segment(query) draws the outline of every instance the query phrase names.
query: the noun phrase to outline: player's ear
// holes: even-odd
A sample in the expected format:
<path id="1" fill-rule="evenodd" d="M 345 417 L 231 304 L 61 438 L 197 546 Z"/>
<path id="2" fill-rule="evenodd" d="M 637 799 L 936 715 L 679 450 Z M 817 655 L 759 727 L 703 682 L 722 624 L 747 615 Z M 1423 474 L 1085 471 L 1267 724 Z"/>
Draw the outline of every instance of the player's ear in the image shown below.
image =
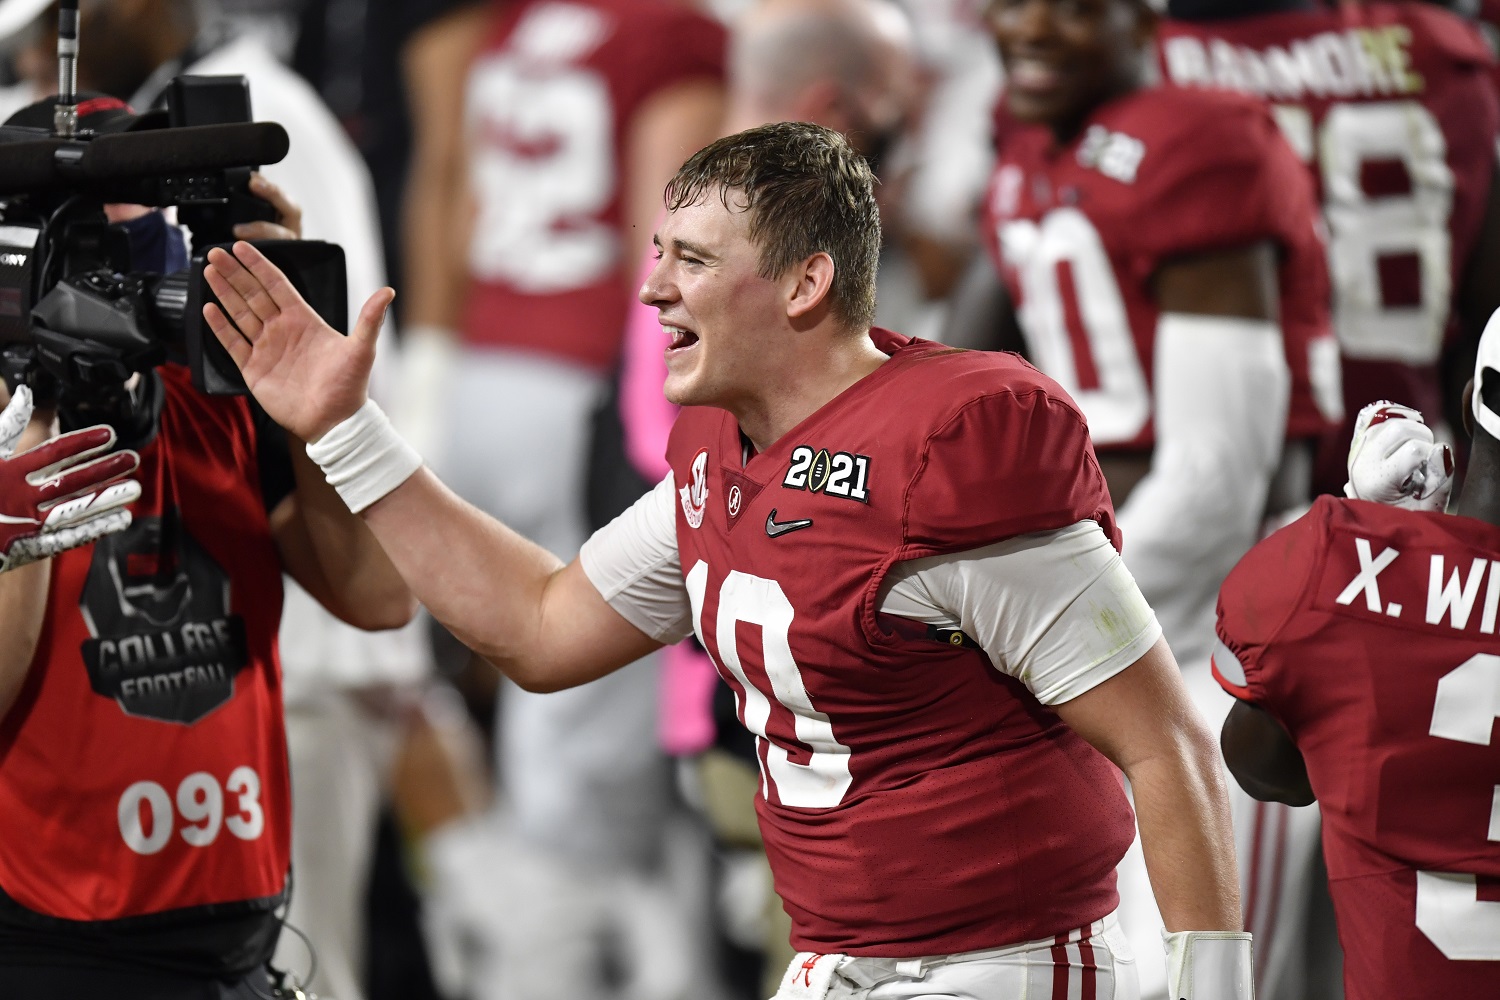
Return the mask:
<path id="1" fill-rule="evenodd" d="M 835 267 L 830 255 L 824 252 L 819 252 L 788 269 L 787 293 L 787 316 L 794 321 L 807 318 L 817 310 L 828 298 L 834 277 Z"/>

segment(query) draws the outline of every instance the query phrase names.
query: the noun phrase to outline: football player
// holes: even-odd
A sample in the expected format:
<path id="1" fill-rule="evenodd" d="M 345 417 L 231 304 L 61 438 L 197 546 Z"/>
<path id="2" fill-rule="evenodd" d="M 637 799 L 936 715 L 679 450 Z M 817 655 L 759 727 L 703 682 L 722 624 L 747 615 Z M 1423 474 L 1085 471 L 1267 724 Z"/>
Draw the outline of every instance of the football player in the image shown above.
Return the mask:
<path id="1" fill-rule="evenodd" d="M 585 503 L 595 413 L 618 355 L 626 314 L 668 177 L 688 154 L 717 137 L 724 110 L 725 32 L 718 22 L 687 4 L 657 0 L 489 0 L 440 19 L 414 36 L 406 55 L 414 107 L 413 169 L 407 204 L 407 346 L 401 423 L 462 496 L 523 529 L 562 558 L 571 558 L 588 534 Z M 509 686 L 499 699 L 496 766 L 519 847 L 488 837 L 493 871 L 507 865 L 547 884 L 524 922 L 504 909 L 472 913 L 476 936 L 494 945 L 469 952 L 483 968 L 474 974 L 499 994 L 564 999 L 611 992 L 600 984 L 604 943 L 581 954 L 566 944 L 580 923 L 598 928 L 597 941 L 615 940 L 656 913 L 676 915 L 670 903 L 639 907 L 627 876 L 662 891 L 653 874 L 671 791 L 666 761 L 650 741 L 655 715 L 654 671 L 644 667 L 551 700 Z M 677 997 L 687 965 L 669 944 L 647 963 L 631 960 L 627 977 L 650 975 L 656 996 Z M 463 897 L 463 880 L 439 877 L 438 884 Z M 675 925 L 652 935 L 655 940 L 679 941 Z M 438 862 L 438 873 L 460 867 Z"/>
<path id="2" fill-rule="evenodd" d="M 1465 374 L 1445 390 L 1442 371 L 1471 369 L 1473 342 L 1500 299 L 1500 288 L 1491 277 L 1500 266 L 1500 201 L 1492 181 L 1500 119 L 1489 49 L 1472 26 L 1435 4 L 1412 2 L 1325 3 L 1309 0 L 1240 0 L 1230 5 L 1175 0 L 1158 36 L 1162 78 L 1175 86 L 1239 91 L 1265 100 L 1318 188 L 1327 230 L 1334 320 L 1341 354 L 1346 424 L 1323 448 L 1315 481 L 1319 490 L 1336 491 L 1358 412 L 1373 400 L 1400 399 L 1433 416 L 1445 438 Z M 1308 945 L 1309 906 L 1326 881 L 1316 863 L 1317 837 L 1310 815 L 1259 802 L 1246 811 L 1236 798 L 1248 924 L 1257 934 L 1258 988 L 1266 1000 L 1303 995 L 1303 979 L 1326 975 L 1321 954 L 1333 943 Z"/>
<path id="3" fill-rule="evenodd" d="M 1080 412 L 1054 382 L 1012 356 L 953 350 L 871 327 L 880 230 L 870 167 L 837 132 L 805 123 L 774 123 L 724 138 L 691 157 L 667 188 L 668 213 L 655 238 L 662 256 L 641 290 L 668 332 L 666 396 L 684 407 L 667 447 L 671 473 L 566 564 L 449 493 L 365 396 L 373 337 L 366 323 L 345 339 L 320 322 L 278 271 L 246 243 L 214 254 L 208 279 L 228 311 L 205 313 L 268 412 L 317 439 L 309 451 L 396 559 L 433 615 L 530 691 L 551 691 L 591 681 L 694 631 L 736 693 L 741 720 L 757 736 L 759 826 L 800 954 L 781 982 L 780 1000 L 1134 996 L 1134 964 L 1115 924 L 1115 867 L 1133 837 L 1117 766 L 1133 783 L 1153 886 L 1167 921 L 1175 998 L 1249 998 L 1250 942 L 1241 921 L 1221 766 L 1150 609 L 1119 559 L 1113 509 Z"/>
<path id="4" fill-rule="evenodd" d="M 1216 721 L 1229 707 L 1208 673 L 1214 592 L 1236 560 L 1253 543 L 1266 513 L 1305 502 L 1315 445 L 1338 413 L 1337 351 L 1329 322 L 1327 272 L 1315 201 L 1305 171 L 1260 103 L 1239 96 L 1147 87 L 1156 14 L 1144 0 L 995 0 L 988 14 L 1007 72 L 1006 127 L 986 206 L 984 232 L 993 262 L 977 261 L 956 304 L 949 342 L 1016 348 L 1065 387 L 1084 411 L 1119 513 L 1127 562 L 1162 622 L 1199 708 Z M 1154 916 L 1129 912 L 1132 899 L 1149 908 L 1149 895 L 1126 884 L 1123 911 L 1141 957 L 1143 996 L 1161 995 L 1164 970 L 1151 964 Z"/>
<path id="5" fill-rule="evenodd" d="M 1434 417 L 1454 416 L 1476 339 L 1500 298 L 1500 288 L 1490 277 L 1500 265 L 1500 202 L 1493 185 L 1500 114 L 1491 51 L 1474 26 L 1437 4 L 1420 2 L 1321 3 L 1316 0 L 1244 0 L 1208 13 L 1178 0 L 1158 32 L 1161 78 L 1176 87 L 1226 89 L 1267 100 L 1289 143 L 1313 174 L 1327 227 L 1334 319 L 1342 360 L 1346 424 L 1324 451 L 1318 486 L 1336 493 L 1356 414 L 1371 401 L 1397 398 Z M 1459 359 L 1459 375 L 1446 396 L 1440 370 L 1446 356 Z"/>
<path id="6" fill-rule="evenodd" d="M 1469 400 L 1473 437 L 1470 465 L 1455 517 L 1441 512 L 1446 463 L 1415 412 L 1389 404 L 1372 404 L 1361 417 L 1350 462 L 1350 495 L 1381 495 L 1398 506 L 1323 497 L 1307 515 L 1257 545 L 1233 571 L 1220 592 L 1214 675 L 1237 700 L 1223 727 L 1223 749 L 1230 768 L 1247 793 L 1296 806 L 1318 801 L 1323 818 L 1323 845 L 1345 961 L 1344 980 L 1348 1000 L 1500 996 L 1500 741 L 1494 727 L 1500 712 L 1500 663 L 1495 637 L 1500 595 L 1500 318 L 1484 332 Z"/>

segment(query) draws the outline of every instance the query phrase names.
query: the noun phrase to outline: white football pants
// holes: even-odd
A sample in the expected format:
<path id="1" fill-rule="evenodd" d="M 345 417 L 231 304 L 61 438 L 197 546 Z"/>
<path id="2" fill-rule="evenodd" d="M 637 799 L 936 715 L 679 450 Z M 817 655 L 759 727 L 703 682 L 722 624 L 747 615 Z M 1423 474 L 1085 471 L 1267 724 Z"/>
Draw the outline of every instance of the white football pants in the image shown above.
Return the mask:
<path id="1" fill-rule="evenodd" d="M 1134 959 L 1114 914 L 1085 927 L 1057 937 L 997 949 L 918 959 L 886 959 L 861 957 L 797 955 L 789 967 L 774 1000 L 1055 1000 L 1137 1000 L 1139 995 Z M 825 969 L 818 976 L 812 961 L 833 965 L 831 978 Z"/>

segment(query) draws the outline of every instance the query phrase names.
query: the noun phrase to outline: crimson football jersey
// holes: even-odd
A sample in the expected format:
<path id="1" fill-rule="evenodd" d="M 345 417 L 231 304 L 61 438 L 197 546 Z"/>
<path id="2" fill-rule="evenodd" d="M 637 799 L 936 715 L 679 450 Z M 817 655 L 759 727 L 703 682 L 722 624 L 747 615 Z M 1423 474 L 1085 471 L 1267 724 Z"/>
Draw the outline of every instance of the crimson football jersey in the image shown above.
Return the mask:
<path id="1" fill-rule="evenodd" d="M 1273 714 L 1300 748 L 1322 813 L 1324 849 L 1340 935 L 1349 1000 L 1500 996 L 1500 732 L 1500 641 L 1496 638 L 1500 593 L 1500 528 L 1473 519 L 1324 497 L 1303 518 L 1255 546 L 1228 577 L 1220 592 L 1215 675 L 1230 693 Z"/>
<path id="2" fill-rule="evenodd" d="M 930 636 L 926 626 L 877 613 L 877 590 L 892 564 L 1094 519 L 1119 546 L 1110 500 L 1081 415 L 1055 384 L 1012 355 L 959 351 L 877 330 L 871 336 L 892 358 L 747 462 L 737 421 L 723 409 L 685 408 L 673 430 L 667 452 L 679 493 L 676 536 L 697 635 L 736 694 L 740 718 L 755 736 L 762 780 L 756 807 L 777 890 L 793 922 L 792 944 L 801 951 L 905 957 L 972 951 L 1061 934 L 1109 914 L 1118 905 L 1114 868 L 1133 838 L 1132 818 L 1117 769 L 960 634 Z"/>
<path id="3" fill-rule="evenodd" d="M 185 368 L 160 368 L 165 396 L 158 432 L 140 451 L 138 478 L 144 489 L 129 529 L 54 557 L 46 620 L 25 685 L 0 732 L 0 926 L 21 918 L 25 931 L 83 935 L 71 921 L 144 928 L 136 917 L 173 913 L 186 922 L 197 907 L 202 920 L 261 916 L 269 923 L 267 945 L 275 943 L 274 904 L 284 889 L 289 864 L 290 801 L 276 636 L 282 600 L 281 565 L 261 494 L 253 422 L 245 398 L 208 397 L 194 390 Z"/>
<path id="4" fill-rule="evenodd" d="M 682 5 L 661 0 L 528 0 L 499 4 L 491 40 L 469 70 L 465 113 L 470 185 L 477 206 L 469 249 L 470 280 L 460 332 L 469 343 L 538 352 L 603 372 L 616 362 L 630 296 L 622 269 L 623 178 L 631 123 L 642 105 L 667 88 L 695 79 L 722 80 L 726 34 L 717 22 Z"/>
<path id="5" fill-rule="evenodd" d="M 1061 146 L 1044 126 L 1011 128 L 999 155 L 986 202 L 985 239 L 1015 305 L 1030 358 L 1069 392 L 1086 415 L 1098 449 L 1148 448 L 1155 442 L 1152 389 L 1156 327 L 1160 314 L 1152 280 L 1162 265 L 1184 255 L 1273 242 L 1279 254 L 1280 323 L 1292 379 L 1288 437 L 1317 438 L 1329 428 L 1325 410 L 1336 410 L 1336 350 L 1329 323 L 1327 274 L 1315 203 L 1304 172 L 1262 107 L 1245 98 L 1146 88 L 1110 101 L 1093 111 L 1075 139 Z"/>
<path id="6" fill-rule="evenodd" d="M 1339 483 L 1353 421 L 1363 405 L 1379 399 L 1394 399 L 1434 416 L 1443 410 L 1437 361 L 1454 326 L 1450 310 L 1481 228 L 1493 171 L 1500 116 L 1490 51 L 1471 24 L 1430 4 L 1369 2 L 1328 9 L 1196 22 L 1163 21 L 1158 34 L 1162 78 L 1180 87 L 1230 89 L 1266 99 L 1290 143 L 1313 175 L 1327 223 L 1334 320 L 1342 355 L 1346 422 L 1330 475 Z"/>

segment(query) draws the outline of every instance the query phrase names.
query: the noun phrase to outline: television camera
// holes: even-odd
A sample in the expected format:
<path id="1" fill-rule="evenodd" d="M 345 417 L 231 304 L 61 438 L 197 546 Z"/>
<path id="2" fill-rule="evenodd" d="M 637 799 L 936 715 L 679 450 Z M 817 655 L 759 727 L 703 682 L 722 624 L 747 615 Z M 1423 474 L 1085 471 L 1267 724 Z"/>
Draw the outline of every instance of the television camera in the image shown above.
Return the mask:
<path id="1" fill-rule="evenodd" d="M 99 104 L 76 93 L 77 0 L 64 0 L 59 15 L 59 95 L 51 100 L 50 128 L 45 124 L 48 101 L 20 112 L 0 129 L 0 373 L 11 387 L 25 381 L 44 399 L 54 397 L 61 406 L 108 420 L 112 411 L 131 406 L 130 377 L 170 360 L 189 366 L 195 387 L 210 394 L 242 394 L 246 389 L 237 369 L 202 318 L 202 306 L 215 299 L 203 276 L 207 251 L 232 243 L 235 224 L 274 217 L 274 208 L 249 193 L 251 171 L 286 156 L 289 139 L 280 124 L 251 121 L 249 87 L 242 77 L 177 77 L 168 88 L 164 108 L 137 115 L 90 113 Z M 347 328 L 344 255 L 337 245 L 308 241 L 269 241 L 256 244 L 283 270 L 323 318 L 339 330 Z M 133 269 L 127 229 L 109 220 L 109 204 L 175 208 L 178 222 L 192 233 L 189 267 L 168 275 Z"/>

